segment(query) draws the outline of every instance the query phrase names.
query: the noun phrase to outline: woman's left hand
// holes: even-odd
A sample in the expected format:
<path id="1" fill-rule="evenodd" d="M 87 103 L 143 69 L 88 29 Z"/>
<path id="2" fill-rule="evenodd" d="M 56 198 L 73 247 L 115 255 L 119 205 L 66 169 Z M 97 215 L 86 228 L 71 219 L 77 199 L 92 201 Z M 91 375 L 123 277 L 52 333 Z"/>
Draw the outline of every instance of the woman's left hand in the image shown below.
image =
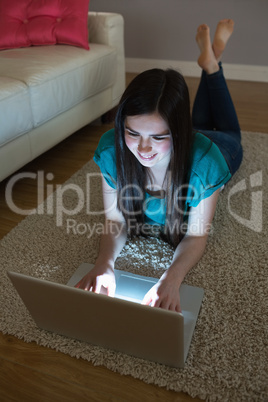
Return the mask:
<path id="1" fill-rule="evenodd" d="M 164 274 L 160 279 L 147 293 L 144 298 L 142 303 L 146 305 L 150 305 L 153 307 L 157 307 L 181 313 L 179 287 Z"/>

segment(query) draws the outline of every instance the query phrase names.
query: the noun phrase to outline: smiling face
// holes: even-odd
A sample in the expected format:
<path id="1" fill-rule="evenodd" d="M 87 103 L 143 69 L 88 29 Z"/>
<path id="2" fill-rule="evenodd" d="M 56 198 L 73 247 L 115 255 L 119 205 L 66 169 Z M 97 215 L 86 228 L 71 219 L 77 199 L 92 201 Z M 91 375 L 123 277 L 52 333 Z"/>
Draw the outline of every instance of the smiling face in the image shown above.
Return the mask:
<path id="1" fill-rule="evenodd" d="M 129 149 L 143 166 L 148 167 L 156 166 L 165 168 L 169 165 L 172 142 L 170 131 L 168 125 L 158 113 L 152 113 L 154 114 L 149 114 L 133 116 L 128 116 L 125 121 L 125 140 L 126 144 Z"/>

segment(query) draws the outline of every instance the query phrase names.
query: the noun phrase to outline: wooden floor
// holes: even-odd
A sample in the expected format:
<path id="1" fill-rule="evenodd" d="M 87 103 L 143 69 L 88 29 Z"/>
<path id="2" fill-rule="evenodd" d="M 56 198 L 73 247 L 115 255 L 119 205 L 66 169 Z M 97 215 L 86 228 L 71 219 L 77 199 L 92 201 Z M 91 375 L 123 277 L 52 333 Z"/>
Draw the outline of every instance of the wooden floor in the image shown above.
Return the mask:
<path id="1" fill-rule="evenodd" d="M 129 376 L 124 376 L 114 373 L 103 367 L 95 367 L 91 363 L 73 358 L 50 349 L 38 346 L 34 343 L 28 344 L 12 336 L 0 334 L 0 400 L 4 402 L 11 401 L 50 401 L 97 401 L 101 402 L 110 401 L 162 401 L 198 401 L 198 398 L 194 399 L 183 393 L 177 393 L 152 385 L 146 384 Z M 53 180 L 46 181 L 45 185 L 50 184 L 49 192 L 55 189 L 57 184 L 61 184 L 87 162 L 91 159 L 100 137 L 112 125 L 108 124 L 103 125 L 95 123 L 82 129 L 23 168 L 21 171 L 33 172 L 42 171 L 53 174 Z M 237 81 L 229 81 L 229 87 L 236 107 L 242 130 L 268 133 L 268 84 Z M 37 189 L 36 180 L 30 179 L 24 179 L 15 184 L 13 194 L 13 201 L 20 208 L 28 210 L 37 206 Z M 0 239 L 4 236 L 25 217 L 16 214 L 9 209 L 5 201 L 5 189 L 10 177 L 0 184 Z M 196 91 L 198 80 L 194 78 L 187 79 L 192 99 Z M 132 79 L 133 75 L 127 74 L 127 82 Z"/>

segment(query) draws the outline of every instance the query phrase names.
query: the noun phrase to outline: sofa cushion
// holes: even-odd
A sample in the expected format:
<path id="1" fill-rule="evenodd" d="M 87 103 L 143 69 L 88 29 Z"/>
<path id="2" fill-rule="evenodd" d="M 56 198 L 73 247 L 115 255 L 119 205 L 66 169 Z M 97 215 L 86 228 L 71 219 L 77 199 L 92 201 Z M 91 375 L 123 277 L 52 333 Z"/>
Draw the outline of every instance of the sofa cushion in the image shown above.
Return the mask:
<path id="1" fill-rule="evenodd" d="M 27 86 L 23 82 L 7 77 L 0 77 L 0 120 L 1 124 L 0 133 L 0 146 L 27 132 L 33 128 L 33 122 L 29 94 Z"/>
<path id="2" fill-rule="evenodd" d="M 116 78 L 116 68 L 117 54 L 115 48 L 104 45 L 92 44 L 92 51 L 88 52 L 81 48 L 62 45 L 38 47 L 32 47 L 21 49 L 13 49 L 0 52 L 0 76 L 17 80 L 28 87 L 29 94 L 28 94 L 32 110 L 32 119 L 34 127 L 38 126 L 67 110 L 84 100 L 113 85 Z M 12 115 L 17 113 L 16 109 L 12 106 Z"/>
<path id="3" fill-rule="evenodd" d="M 58 43 L 62 43 L 76 46 L 80 46 L 89 50 L 87 24 L 89 0 L 44 0 L 40 1 L 36 0 L 0 0 L 0 49 L 27 47 L 33 45 L 52 45 Z"/>

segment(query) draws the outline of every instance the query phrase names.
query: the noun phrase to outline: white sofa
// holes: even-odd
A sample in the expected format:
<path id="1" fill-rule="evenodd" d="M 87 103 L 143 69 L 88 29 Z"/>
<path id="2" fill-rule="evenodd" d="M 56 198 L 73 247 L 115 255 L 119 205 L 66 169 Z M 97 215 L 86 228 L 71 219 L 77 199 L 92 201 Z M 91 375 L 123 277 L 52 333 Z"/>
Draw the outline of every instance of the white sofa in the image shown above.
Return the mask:
<path id="1" fill-rule="evenodd" d="M 82 127 L 88 124 L 117 105 L 120 97 L 125 88 L 124 33 L 124 22 L 121 15 L 112 13 L 99 13 L 89 12 L 88 21 L 90 50 L 66 45 L 44 46 L 36 46 L 25 48 L 5 50 L 0 51 L 0 181 L 5 178 Z"/>

